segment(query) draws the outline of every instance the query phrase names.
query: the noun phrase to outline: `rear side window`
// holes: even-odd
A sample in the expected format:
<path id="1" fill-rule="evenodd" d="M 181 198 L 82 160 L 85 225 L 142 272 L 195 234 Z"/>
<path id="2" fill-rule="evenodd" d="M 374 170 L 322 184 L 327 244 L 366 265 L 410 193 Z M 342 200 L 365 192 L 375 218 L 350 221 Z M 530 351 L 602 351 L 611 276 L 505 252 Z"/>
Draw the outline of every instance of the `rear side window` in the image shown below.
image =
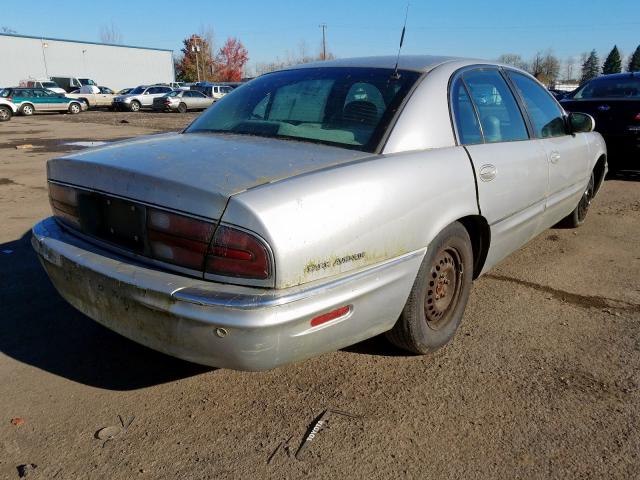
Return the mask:
<path id="1" fill-rule="evenodd" d="M 508 74 L 515 86 L 525 105 L 534 128 L 534 133 L 537 138 L 546 138 L 566 135 L 564 116 L 561 109 L 546 90 L 533 80 L 526 76 L 516 72 L 509 72 Z"/>
<path id="2" fill-rule="evenodd" d="M 452 105 L 458 136 L 459 143 L 463 145 L 478 144 L 483 142 L 483 140 L 479 124 L 472 102 L 461 79 L 460 78 L 455 81 L 451 94 Z"/>
<path id="3" fill-rule="evenodd" d="M 502 76 L 497 70 L 475 70 L 464 74 L 463 78 L 468 88 L 479 115 L 485 142 L 490 143 L 525 140 L 529 138 L 523 117 L 514 97 Z"/>

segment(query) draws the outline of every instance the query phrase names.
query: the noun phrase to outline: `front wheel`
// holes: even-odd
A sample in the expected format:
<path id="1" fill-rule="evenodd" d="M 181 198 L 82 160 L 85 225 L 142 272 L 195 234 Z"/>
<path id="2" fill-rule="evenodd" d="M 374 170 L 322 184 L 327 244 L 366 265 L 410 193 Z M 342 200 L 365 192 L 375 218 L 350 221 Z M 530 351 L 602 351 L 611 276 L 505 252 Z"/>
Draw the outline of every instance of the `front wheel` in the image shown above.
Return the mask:
<path id="1" fill-rule="evenodd" d="M 0 122 L 10 120 L 12 117 L 13 112 L 12 111 L 9 107 L 0 105 Z"/>
<path id="2" fill-rule="evenodd" d="M 562 226 L 570 228 L 577 228 L 583 224 L 595 194 L 595 177 L 593 172 L 592 172 L 586 188 L 582 195 L 578 204 L 574 210 L 566 217 L 561 222 Z"/>
<path id="3" fill-rule="evenodd" d="M 68 109 L 69 113 L 74 114 L 79 114 L 81 111 L 82 110 L 80 104 L 76 103 L 71 103 Z"/>
<path id="4" fill-rule="evenodd" d="M 437 235 L 428 248 L 406 304 L 396 324 L 386 335 L 393 344 L 403 349 L 420 354 L 433 352 L 450 341 L 461 322 L 471 289 L 473 269 L 473 253 L 468 232 L 460 222 L 454 222 Z"/>
<path id="5" fill-rule="evenodd" d="M 141 104 L 139 102 L 134 100 L 134 101 L 131 102 L 130 107 L 129 107 L 131 112 L 139 112 L 141 108 Z"/>

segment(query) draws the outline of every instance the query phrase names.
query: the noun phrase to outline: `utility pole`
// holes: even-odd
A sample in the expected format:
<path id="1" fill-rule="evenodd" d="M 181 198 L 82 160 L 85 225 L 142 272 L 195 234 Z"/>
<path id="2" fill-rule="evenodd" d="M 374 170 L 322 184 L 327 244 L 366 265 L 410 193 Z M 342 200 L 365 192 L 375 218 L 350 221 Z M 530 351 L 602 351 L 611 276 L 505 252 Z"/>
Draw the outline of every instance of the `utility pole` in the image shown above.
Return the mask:
<path id="1" fill-rule="evenodd" d="M 326 33 L 327 23 L 323 23 L 318 26 L 323 29 L 322 30 L 322 60 L 326 60 Z"/>
<path id="2" fill-rule="evenodd" d="M 200 81 L 200 76 L 199 61 L 198 54 L 200 51 L 200 46 L 198 45 L 194 42 L 194 43 L 191 48 L 192 52 L 194 52 L 196 57 L 197 71 L 197 79 L 199 83 Z"/>

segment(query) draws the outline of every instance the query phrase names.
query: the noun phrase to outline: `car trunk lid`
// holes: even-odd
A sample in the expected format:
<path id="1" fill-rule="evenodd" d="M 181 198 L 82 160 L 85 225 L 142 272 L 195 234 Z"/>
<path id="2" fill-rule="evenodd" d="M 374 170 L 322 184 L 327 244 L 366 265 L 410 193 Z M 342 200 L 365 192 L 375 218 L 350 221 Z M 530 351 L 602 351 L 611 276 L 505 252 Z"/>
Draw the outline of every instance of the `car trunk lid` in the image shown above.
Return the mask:
<path id="1" fill-rule="evenodd" d="M 592 116 L 596 122 L 596 131 L 605 134 L 611 134 L 615 135 L 628 134 L 630 127 L 635 127 L 640 126 L 640 100 L 622 99 L 605 99 L 573 100 L 565 100 L 561 102 L 566 111 L 586 113 Z"/>
<path id="2" fill-rule="evenodd" d="M 120 142 L 50 160 L 47 165 L 49 179 L 143 202 L 212 219 L 219 219 L 230 196 L 254 187 L 320 169 L 365 158 L 369 153 L 323 145 L 286 140 L 226 134 L 192 133 L 154 135 L 130 141 Z"/>

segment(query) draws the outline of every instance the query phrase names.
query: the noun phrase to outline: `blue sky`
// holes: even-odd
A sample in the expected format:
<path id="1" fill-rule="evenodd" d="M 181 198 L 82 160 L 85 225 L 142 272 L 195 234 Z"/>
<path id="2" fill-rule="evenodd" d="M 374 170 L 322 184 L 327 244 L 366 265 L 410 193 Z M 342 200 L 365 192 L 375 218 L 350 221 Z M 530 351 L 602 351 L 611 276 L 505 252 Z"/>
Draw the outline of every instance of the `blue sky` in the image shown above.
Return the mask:
<path id="1" fill-rule="evenodd" d="M 182 39 L 206 26 L 213 27 L 218 46 L 229 36 L 239 37 L 249 51 L 250 65 L 286 57 L 286 51 L 296 53 L 303 40 L 309 53 L 319 52 L 321 36 L 320 23 L 327 23 L 328 49 L 339 57 L 396 53 L 406 5 L 404 0 L 379 1 L 347 0 L 298 1 L 254 0 L 180 2 L 133 0 L 80 1 L 73 7 L 56 2 L 32 0 L 27 8 L 1 8 L 0 25 L 14 29 L 20 34 L 94 41 L 99 41 L 100 27 L 113 22 L 121 33 L 125 44 L 179 50 Z M 411 0 L 404 53 L 423 53 L 495 58 L 502 53 L 520 53 L 526 60 L 538 51 L 550 48 L 563 60 L 595 48 L 603 58 L 616 43 L 626 56 L 640 44 L 640 0 L 603 0 L 523 1 L 513 0 L 473 1 Z"/>

